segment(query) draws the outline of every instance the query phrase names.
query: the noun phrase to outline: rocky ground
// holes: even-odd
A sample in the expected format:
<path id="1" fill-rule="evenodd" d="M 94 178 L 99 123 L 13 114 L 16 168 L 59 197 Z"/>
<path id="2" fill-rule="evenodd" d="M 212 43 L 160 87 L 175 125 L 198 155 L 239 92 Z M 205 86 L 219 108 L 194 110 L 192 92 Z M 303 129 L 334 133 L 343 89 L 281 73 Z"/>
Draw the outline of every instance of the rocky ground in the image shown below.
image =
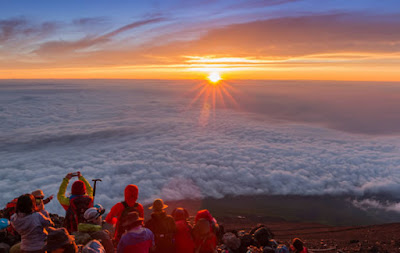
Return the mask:
<path id="1" fill-rule="evenodd" d="M 289 222 L 285 221 L 274 221 L 261 217 L 247 217 L 240 216 L 236 217 L 218 217 L 219 223 L 223 224 L 226 231 L 231 230 L 248 230 L 260 223 L 264 224 L 271 229 L 275 235 L 275 239 L 281 243 L 289 244 L 293 238 L 297 237 L 301 238 L 309 249 L 315 249 L 315 252 L 400 252 L 400 223 L 395 223 L 378 225 L 362 226 L 353 226 L 339 227 L 324 225 L 313 223 Z"/>

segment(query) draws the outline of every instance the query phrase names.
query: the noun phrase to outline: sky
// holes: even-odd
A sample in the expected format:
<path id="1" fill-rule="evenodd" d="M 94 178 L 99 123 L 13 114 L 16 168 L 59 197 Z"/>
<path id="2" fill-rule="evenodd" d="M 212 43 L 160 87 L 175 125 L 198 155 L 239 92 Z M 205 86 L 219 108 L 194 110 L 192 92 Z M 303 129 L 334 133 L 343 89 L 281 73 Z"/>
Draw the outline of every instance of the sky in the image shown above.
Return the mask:
<path id="1" fill-rule="evenodd" d="M 201 79 L 213 71 L 219 72 L 224 79 L 264 79 L 377 81 L 400 81 L 398 68 L 400 61 L 400 2 L 396 0 L 333 0 L 329 1 L 313 0 L 245 0 L 229 1 L 225 0 L 187 1 L 75 1 L 36 1 L 2 1 L 0 11 L 0 79 L 7 79 L 122 78 L 143 79 Z"/>

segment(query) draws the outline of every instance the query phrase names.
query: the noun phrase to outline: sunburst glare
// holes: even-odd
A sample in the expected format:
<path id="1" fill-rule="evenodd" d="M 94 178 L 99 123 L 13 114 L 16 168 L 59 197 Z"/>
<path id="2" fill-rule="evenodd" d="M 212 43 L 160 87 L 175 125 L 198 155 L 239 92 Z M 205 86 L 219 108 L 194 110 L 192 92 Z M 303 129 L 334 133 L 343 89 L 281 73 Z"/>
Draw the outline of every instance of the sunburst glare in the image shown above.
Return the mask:
<path id="1" fill-rule="evenodd" d="M 188 108 L 191 108 L 194 104 L 198 104 L 201 108 L 199 123 L 202 126 L 208 125 L 210 116 L 215 117 L 217 108 L 224 108 L 231 107 L 240 108 L 236 100 L 232 94 L 239 92 L 233 86 L 229 84 L 221 78 L 218 72 L 212 72 L 208 77 L 208 82 L 203 82 L 195 86 L 192 90 L 195 94 Z"/>

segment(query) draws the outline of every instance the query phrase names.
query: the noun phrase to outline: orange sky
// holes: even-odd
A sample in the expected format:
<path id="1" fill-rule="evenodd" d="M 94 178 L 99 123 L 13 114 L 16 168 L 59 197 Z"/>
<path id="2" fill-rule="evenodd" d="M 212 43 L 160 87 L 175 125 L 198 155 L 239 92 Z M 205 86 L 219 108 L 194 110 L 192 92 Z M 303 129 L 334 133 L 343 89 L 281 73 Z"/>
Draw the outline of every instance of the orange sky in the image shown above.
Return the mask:
<path id="1" fill-rule="evenodd" d="M 53 38 L 71 26 L 54 27 L 23 18 L 1 23 L 3 32 L 0 37 L 0 79 L 39 79 L 44 78 L 57 79 L 86 78 L 181 79 L 204 79 L 211 71 L 218 71 L 224 79 L 272 79 L 378 81 L 400 81 L 400 34 L 398 30 L 400 22 L 397 18 L 372 17 L 363 15 L 337 14 L 316 15 L 294 16 L 244 22 L 235 24 L 200 26 L 194 30 L 187 27 L 179 28 L 174 24 L 166 24 L 164 18 L 148 18 L 112 29 L 99 29 L 92 33 L 82 30 L 83 36 L 69 35 L 68 39 L 61 40 Z M 137 42 L 135 36 L 150 36 L 151 37 Z"/>

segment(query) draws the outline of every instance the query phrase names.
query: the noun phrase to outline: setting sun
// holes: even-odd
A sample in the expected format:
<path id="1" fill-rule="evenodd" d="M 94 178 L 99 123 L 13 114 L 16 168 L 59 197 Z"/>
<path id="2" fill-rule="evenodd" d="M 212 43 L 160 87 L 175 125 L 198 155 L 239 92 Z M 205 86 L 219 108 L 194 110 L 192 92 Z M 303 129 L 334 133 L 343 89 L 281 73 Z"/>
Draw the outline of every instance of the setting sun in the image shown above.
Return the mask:
<path id="1" fill-rule="evenodd" d="M 216 83 L 217 83 L 222 79 L 219 73 L 217 72 L 211 72 L 208 77 L 209 81 L 215 84 Z"/>

